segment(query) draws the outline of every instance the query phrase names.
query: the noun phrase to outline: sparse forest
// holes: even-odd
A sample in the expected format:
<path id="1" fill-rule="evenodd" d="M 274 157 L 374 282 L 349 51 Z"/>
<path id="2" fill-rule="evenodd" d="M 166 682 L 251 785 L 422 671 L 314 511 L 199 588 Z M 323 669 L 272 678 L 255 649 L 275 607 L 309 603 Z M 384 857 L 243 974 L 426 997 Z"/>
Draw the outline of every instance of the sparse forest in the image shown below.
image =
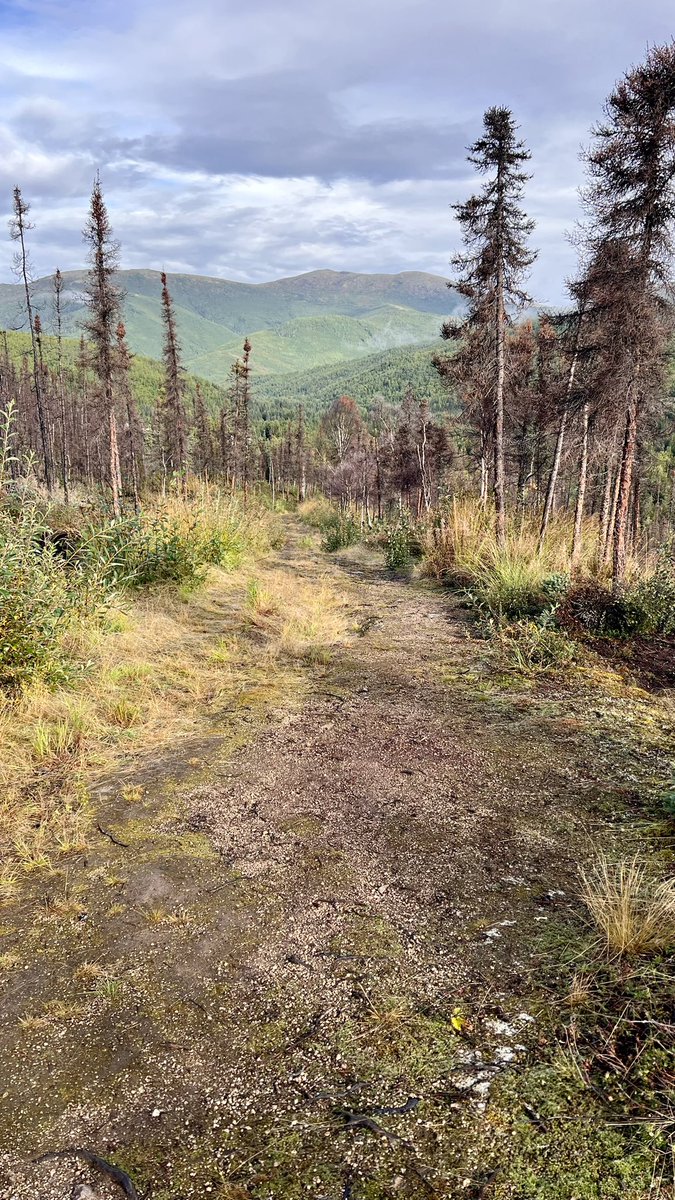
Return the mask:
<path id="1" fill-rule="evenodd" d="M 33 287 L 31 199 L 15 186 L 9 232 L 22 313 L 0 336 L 0 724 L 3 736 L 0 885 L 0 975 L 9 977 L 0 1058 L 21 1064 L 0 1108 L 0 1192 L 13 1200 L 86 1198 L 344 1200 L 465 1196 L 469 1200 L 668 1200 L 674 1186 L 672 963 L 675 935 L 673 742 L 675 675 L 675 42 L 655 47 L 616 84 L 583 152 L 585 179 L 567 305 L 535 309 L 527 284 L 539 247 L 527 200 L 538 169 L 511 109 L 490 106 L 467 154 L 476 189 L 455 205 L 448 311 L 433 345 L 407 343 L 286 375 L 257 372 L 255 337 L 245 331 L 223 387 L 186 368 L 187 313 L 162 270 L 154 304 L 164 338 L 161 361 L 132 352 L 120 275 L 121 249 L 98 174 L 83 227 L 84 315 L 73 338 L 63 272 L 55 265 L 49 302 Z M 274 338 L 294 336 L 269 300 Z"/>

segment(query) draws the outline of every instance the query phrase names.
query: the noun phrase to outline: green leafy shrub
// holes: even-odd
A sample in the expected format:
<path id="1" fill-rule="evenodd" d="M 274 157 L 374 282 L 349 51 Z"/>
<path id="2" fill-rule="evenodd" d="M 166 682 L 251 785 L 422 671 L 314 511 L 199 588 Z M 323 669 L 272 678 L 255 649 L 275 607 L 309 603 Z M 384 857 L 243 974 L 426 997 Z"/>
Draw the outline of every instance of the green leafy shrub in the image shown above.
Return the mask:
<path id="1" fill-rule="evenodd" d="M 361 536 L 360 529 L 353 516 L 350 512 L 344 512 L 340 511 L 332 514 L 323 525 L 323 535 L 321 545 L 322 549 L 329 552 L 333 552 L 350 546 L 358 542 Z"/>
<path id="2" fill-rule="evenodd" d="M 197 517 L 187 522 L 163 513 L 149 519 L 143 516 L 127 516 L 99 525 L 89 525 L 83 532 L 81 543 L 69 560 L 71 567 L 86 576 L 99 575 L 110 586 L 125 588 L 138 588 L 167 583 L 190 587 L 203 581 L 206 565 L 233 566 L 242 554 L 238 536 L 226 526 L 219 527 L 201 523 Z"/>
<path id="3" fill-rule="evenodd" d="M 635 628 L 638 633 L 648 635 L 653 634 L 670 635 L 675 633 L 675 564 L 664 559 L 659 565 L 653 575 L 629 591 L 623 601 L 626 624 Z"/>
<path id="4" fill-rule="evenodd" d="M 410 525 L 403 519 L 386 528 L 385 535 L 385 562 L 387 567 L 392 570 L 405 568 L 409 565 L 413 557 L 413 536 Z"/>
<path id="5" fill-rule="evenodd" d="M 570 575 L 558 572 L 551 574 L 544 578 L 541 584 L 541 591 L 548 602 L 552 605 L 560 603 L 570 588 Z"/>
<path id="6" fill-rule="evenodd" d="M 80 545 L 69 561 L 73 570 L 84 576 L 100 575 L 110 586 L 122 588 L 135 588 L 166 582 L 184 584 L 203 576 L 202 564 L 191 532 L 179 528 L 176 522 L 161 516 L 148 522 L 139 516 L 130 516 L 85 527 Z"/>
<path id="7" fill-rule="evenodd" d="M 201 513 L 134 515 L 111 520 L 95 512 L 81 531 L 52 528 L 55 516 L 60 524 L 74 515 L 25 503 L 0 510 L 0 688 L 15 690 L 36 676 L 51 681 L 62 678 L 68 669 L 67 635 L 75 628 L 100 617 L 117 592 L 167 583 L 190 589 L 203 581 L 208 564 L 233 567 L 242 554 L 242 538 L 234 522 Z"/>
<path id="8" fill-rule="evenodd" d="M 64 642 L 74 622 L 85 614 L 94 616 L 105 603 L 108 589 L 101 578 L 86 580 L 70 572 L 65 559 L 53 541 L 38 511 L 32 506 L 25 506 L 16 519 L 5 513 L 0 514 L 0 687 L 14 691 L 33 678 L 39 677 L 52 681 L 65 677 L 67 663 Z"/>
<path id="9" fill-rule="evenodd" d="M 663 561 L 652 576 L 640 582 L 620 596 L 615 596 L 606 588 L 593 581 L 588 581 L 570 590 L 561 604 L 558 615 L 561 624 L 568 628 L 581 630 L 594 636 L 617 637 L 668 635 L 675 633 L 675 571 L 669 562 Z"/>

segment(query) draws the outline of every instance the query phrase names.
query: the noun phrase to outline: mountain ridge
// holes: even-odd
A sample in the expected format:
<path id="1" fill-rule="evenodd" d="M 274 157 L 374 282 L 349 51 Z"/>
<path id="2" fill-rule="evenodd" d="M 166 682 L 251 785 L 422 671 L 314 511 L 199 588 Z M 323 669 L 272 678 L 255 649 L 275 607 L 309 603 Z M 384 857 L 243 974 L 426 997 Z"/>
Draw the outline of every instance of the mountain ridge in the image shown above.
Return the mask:
<path id="1" fill-rule="evenodd" d="M 238 356 L 245 336 L 252 338 L 260 374 L 296 373 L 329 363 L 347 361 L 398 346 L 427 344 L 437 336 L 442 319 L 457 312 L 462 302 L 441 277 L 426 272 L 362 273 L 322 269 L 259 283 L 246 283 L 210 276 L 176 273 L 168 275 L 186 368 L 218 383 L 226 381 L 232 361 Z M 160 272 L 149 269 L 120 270 L 118 278 L 124 293 L 124 319 L 132 351 L 156 359 L 161 358 L 163 337 Z M 62 299 L 64 334 L 78 337 L 85 312 L 86 271 L 63 272 L 64 285 Z M 0 283 L 0 324 L 6 328 L 20 328 L 21 285 Z M 46 332 L 53 331 L 52 276 L 37 279 L 32 286 L 35 311 L 39 312 Z"/>

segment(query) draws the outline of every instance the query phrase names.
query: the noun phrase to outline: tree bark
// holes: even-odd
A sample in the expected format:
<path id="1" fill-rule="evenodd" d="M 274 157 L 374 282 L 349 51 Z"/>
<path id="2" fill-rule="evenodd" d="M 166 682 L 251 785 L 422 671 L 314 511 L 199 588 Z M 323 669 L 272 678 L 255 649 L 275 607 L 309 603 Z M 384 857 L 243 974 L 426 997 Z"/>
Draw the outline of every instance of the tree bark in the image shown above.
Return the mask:
<path id="1" fill-rule="evenodd" d="M 615 595 L 619 595 L 623 588 L 626 566 L 626 546 L 628 526 L 629 507 L 637 441 L 638 408 L 636 396 L 631 393 L 626 413 L 626 421 L 618 484 L 618 497 L 614 522 L 612 590 Z"/>
<path id="2" fill-rule="evenodd" d="M 571 564 L 573 572 L 578 566 L 581 554 L 582 542 L 582 528 L 584 505 L 587 482 L 589 423 L 589 404 L 585 401 L 582 412 L 582 438 L 578 485 L 575 511 L 574 528 L 571 559 Z"/>

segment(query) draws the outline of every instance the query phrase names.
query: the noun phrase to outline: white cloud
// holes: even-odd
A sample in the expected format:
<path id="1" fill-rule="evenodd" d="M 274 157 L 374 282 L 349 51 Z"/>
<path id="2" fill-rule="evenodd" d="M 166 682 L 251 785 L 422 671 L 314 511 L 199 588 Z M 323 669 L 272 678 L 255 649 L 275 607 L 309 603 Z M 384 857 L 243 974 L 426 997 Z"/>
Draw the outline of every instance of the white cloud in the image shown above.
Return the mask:
<path id="1" fill-rule="evenodd" d="M 629 0 L 571 0 L 566 9 L 536 0 L 485 0 L 460 12 L 431 0 L 324 0 L 253 0 L 246 7 L 231 0 L 119 0 L 98 0 L 34 0 L 9 7 L 0 56 L 0 186 L 8 202 L 15 182 L 33 202 L 35 263 L 43 272 L 82 265 L 81 233 L 93 174 L 100 167 L 111 215 L 127 266 L 156 266 L 257 280 L 323 266 L 359 270 L 427 269 L 445 274 L 457 240 L 448 206 L 475 186 L 464 161 L 464 148 L 479 132 L 482 109 L 489 103 L 510 103 L 532 148 L 535 177 L 527 189 L 527 206 L 538 222 L 533 242 L 542 250 L 530 286 L 539 300 L 557 300 L 574 259 L 563 233 L 577 218 L 578 150 L 614 78 L 652 42 L 668 37 L 672 14 L 666 0 L 645 0 L 639 16 Z M 9 245 L 5 258 L 0 274 L 8 278 Z"/>

